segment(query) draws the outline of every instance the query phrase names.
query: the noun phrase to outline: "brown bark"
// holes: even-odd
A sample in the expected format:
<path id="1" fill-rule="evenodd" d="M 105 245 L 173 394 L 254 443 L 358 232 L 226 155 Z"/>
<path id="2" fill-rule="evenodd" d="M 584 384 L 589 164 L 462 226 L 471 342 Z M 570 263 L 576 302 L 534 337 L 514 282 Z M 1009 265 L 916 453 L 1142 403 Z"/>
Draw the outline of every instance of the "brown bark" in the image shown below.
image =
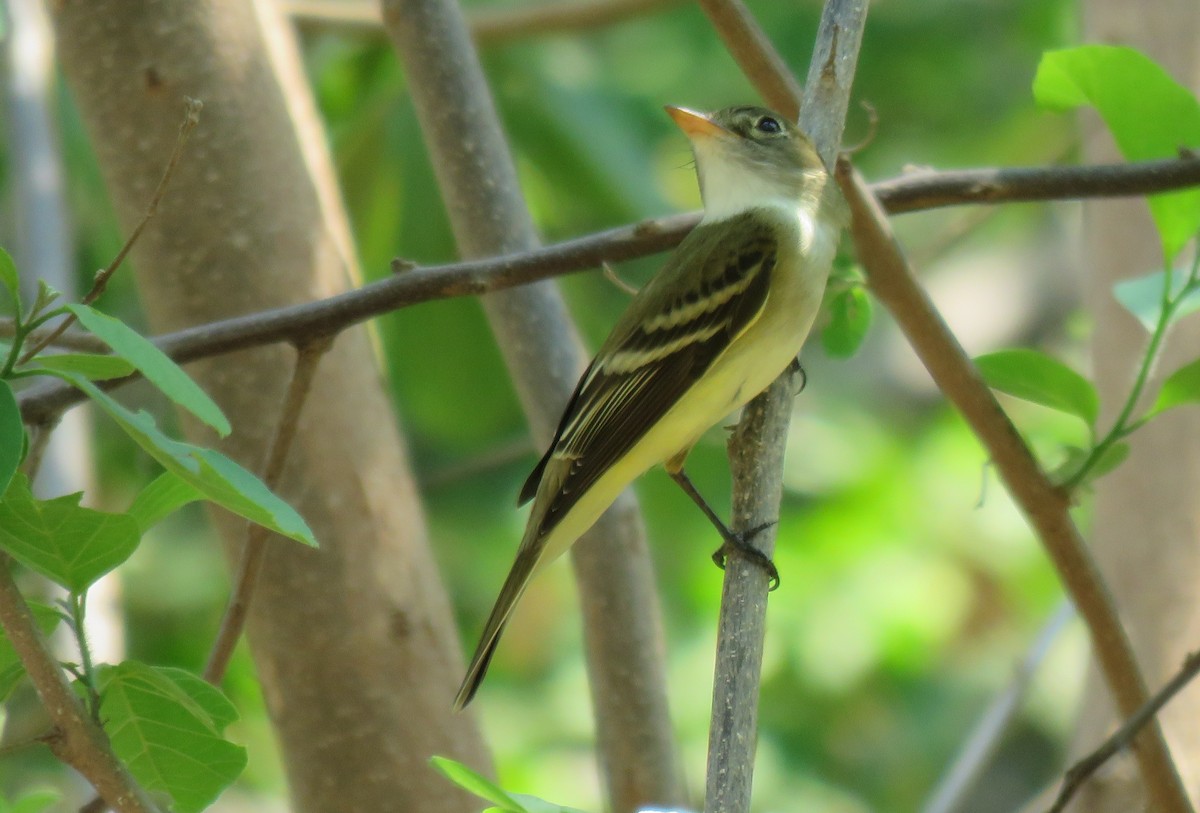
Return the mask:
<path id="1" fill-rule="evenodd" d="M 1200 645 L 1200 607 L 1195 586 L 1200 580 L 1200 439 L 1200 416 L 1195 409 L 1180 409 L 1164 415 L 1133 436 L 1129 460 L 1097 484 L 1092 536 L 1095 553 L 1117 600 L 1148 684 L 1153 691 L 1177 671 L 1186 653 Z M 1111 296 L 1114 282 L 1159 269 L 1162 254 L 1144 200 L 1091 202 L 1085 205 L 1085 296 L 1096 325 L 1093 341 L 1094 368 L 1105 410 L 1100 425 L 1112 420 L 1124 399 L 1148 339 L 1145 330 Z M 1085 40 L 1136 46 L 1164 65 L 1177 80 L 1200 90 L 1200 7 L 1191 0 L 1172 0 L 1151 4 L 1126 3 L 1121 0 L 1095 0 L 1087 5 Z M 1195 802 L 1200 791 L 1200 685 L 1185 688 L 1159 716 L 1185 787 Z M 1146 797 L 1127 755 L 1110 762 L 1077 796 L 1074 809 L 1099 812 L 1138 809 Z M 1077 756 L 1089 751 L 1116 726 L 1107 692 L 1094 672 L 1089 678 L 1073 750 Z M 1200 328 L 1192 318 L 1177 325 L 1147 389 L 1151 398 L 1163 377 L 1194 357 L 1200 344 Z M 1091 160 L 1114 159 L 1117 154 L 1096 116 L 1085 114 Z"/>
<path id="2" fill-rule="evenodd" d="M 676 805 L 684 799 L 679 763 L 670 724 L 665 683 L 663 632 L 651 565 L 636 500 L 626 492 L 572 548 L 572 563 L 580 591 L 599 756 L 611 809 L 628 812 L 648 805 Z M 455 0 L 383 0 L 383 20 L 403 62 L 418 115 L 460 251 L 468 258 L 533 249 L 538 242 L 479 61 L 470 41 L 465 19 Z M 581 344 L 553 282 L 542 282 L 484 296 L 483 305 L 539 447 L 548 444 L 585 361 Z"/>
<path id="3" fill-rule="evenodd" d="M 426 764 L 434 752 L 477 762 L 485 759 L 472 718 L 450 714 L 450 700 L 462 665 L 451 613 L 428 549 L 421 508 L 365 328 L 343 332 L 320 365 L 280 491 L 307 519 L 323 546 L 317 551 L 273 539 L 249 620 L 249 637 L 269 710 L 275 722 L 296 810 L 463 811 L 475 806 L 468 796 L 451 789 Z M 139 286 L 154 330 L 171 330 L 220 317 L 319 298 L 347 288 L 357 269 L 331 169 L 289 30 L 269 2 L 68 0 L 53 6 L 65 73 L 91 135 L 118 212 L 126 227 L 140 216 L 172 145 L 184 94 L 205 102 L 203 117 L 163 204 L 134 253 Z M 236 430 L 220 447 L 248 467 L 258 469 L 274 426 L 295 353 L 287 347 L 270 347 L 197 363 L 189 370 L 227 412 Z M 218 526 L 235 549 L 244 534 L 244 524 L 223 515 Z"/>

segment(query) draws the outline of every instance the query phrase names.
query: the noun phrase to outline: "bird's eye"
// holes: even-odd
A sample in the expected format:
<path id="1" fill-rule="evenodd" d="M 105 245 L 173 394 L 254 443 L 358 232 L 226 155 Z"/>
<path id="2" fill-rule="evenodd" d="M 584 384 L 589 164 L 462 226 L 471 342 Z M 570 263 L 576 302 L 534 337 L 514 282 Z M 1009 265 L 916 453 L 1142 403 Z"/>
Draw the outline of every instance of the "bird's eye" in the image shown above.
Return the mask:
<path id="1" fill-rule="evenodd" d="M 775 118 L 768 116 L 763 116 L 756 121 L 755 127 L 760 133 L 769 134 L 777 134 L 782 132 L 783 128 L 780 122 Z"/>

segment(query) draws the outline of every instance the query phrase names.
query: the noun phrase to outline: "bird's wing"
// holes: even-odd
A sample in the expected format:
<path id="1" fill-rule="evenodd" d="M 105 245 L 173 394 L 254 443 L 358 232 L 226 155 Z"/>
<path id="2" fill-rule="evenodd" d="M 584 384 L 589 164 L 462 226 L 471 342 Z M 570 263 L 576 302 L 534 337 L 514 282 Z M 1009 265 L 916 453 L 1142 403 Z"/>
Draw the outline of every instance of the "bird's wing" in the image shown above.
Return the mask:
<path id="1" fill-rule="evenodd" d="M 669 411 L 741 333 L 756 320 L 765 304 L 778 247 L 776 233 L 767 222 L 746 214 L 693 231 L 659 274 L 639 292 L 581 379 L 565 411 L 550 449 L 522 488 L 522 502 L 534 496 L 551 460 L 562 463 L 552 467 L 559 480 L 545 514 L 542 532 L 546 533 L 583 493 Z"/>

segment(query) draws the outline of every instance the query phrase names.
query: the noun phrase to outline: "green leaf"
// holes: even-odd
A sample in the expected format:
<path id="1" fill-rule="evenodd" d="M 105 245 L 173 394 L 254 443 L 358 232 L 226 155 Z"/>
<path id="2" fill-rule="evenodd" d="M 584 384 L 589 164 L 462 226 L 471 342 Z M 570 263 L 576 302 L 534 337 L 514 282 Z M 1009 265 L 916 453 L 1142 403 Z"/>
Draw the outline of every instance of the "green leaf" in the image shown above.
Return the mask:
<path id="1" fill-rule="evenodd" d="M 989 386 L 1010 395 L 1080 417 L 1090 426 L 1094 426 L 1099 410 L 1099 398 L 1093 385 L 1079 374 L 1064 364 L 1038 351 L 1026 349 L 1003 350 L 977 357 L 975 363 Z"/>
<path id="2" fill-rule="evenodd" d="M 111 347 L 115 353 L 128 361 L 144 374 L 146 378 L 177 404 L 188 410 L 224 437 L 231 431 L 230 424 L 214 401 L 177 365 L 149 341 L 118 320 L 84 305 L 74 304 L 67 306 L 85 327 Z"/>
<path id="3" fill-rule="evenodd" d="M 1086 485 L 1113 470 L 1128 457 L 1130 448 L 1128 443 L 1118 442 L 1107 447 L 1101 454 L 1100 458 L 1091 463 L 1085 476 L 1082 480 L 1075 482 L 1083 468 L 1091 458 L 1093 450 L 1087 450 L 1075 447 L 1068 447 L 1066 459 L 1050 474 L 1050 479 L 1057 485 L 1071 484 L 1076 487 Z"/>
<path id="4" fill-rule="evenodd" d="M 1136 161 L 1175 156 L 1181 147 L 1200 148 L 1200 104 L 1188 89 L 1174 80 L 1163 68 L 1139 52 L 1127 47 L 1092 45 L 1044 53 L 1032 89 L 1039 104 L 1059 111 L 1086 105 L 1095 107 L 1113 134 L 1116 143 L 1127 160 Z M 1149 204 L 1163 244 L 1164 256 L 1169 260 L 1175 257 L 1200 226 L 1200 190 L 1194 189 L 1149 196 Z"/>
<path id="5" fill-rule="evenodd" d="M 863 288 L 856 286 L 839 292 L 833 296 L 829 304 L 831 320 L 822 333 L 822 344 L 829 355 L 839 358 L 847 358 L 854 355 L 858 350 L 866 336 L 872 320 L 872 309 L 870 297 Z"/>
<path id="6" fill-rule="evenodd" d="M 204 499 L 204 495 L 196 488 L 178 476 L 168 471 L 156 478 L 141 491 L 127 511 L 138 523 L 143 533 L 176 510 L 189 503 Z"/>
<path id="7" fill-rule="evenodd" d="M 4 380 L 0 380 L 0 495 L 4 492 L 19 466 L 23 453 L 25 441 L 25 434 L 19 406 L 10 384 Z"/>
<path id="8" fill-rule="evenodd" d="M 17 800 L 10 802 L 0 797 L 0 813 L 41 813 L 49 808 L 61 799 L 61 793 L 55 789 L 45 788 L 36 788 L 27 791 Z"/>
<path id="9" fill-rule="evenodd" d="M 219 689 L 196 674 L 180 668 L 157 666 L 154 670 L 172 681 L 188 695 L 207 715 L 218 732 L 223 731 L 225 727 L 237 721 L 239 717 L 236 707 Z"/>
<path id="10" fill-rule="evenodd" d="M 177 681 L 178 670 L 155 668 L 132 660 L 100 670 L 101 713 L 114 750 L 141 784 L 148 789 L 168 793 L 179 813 L 196 813 L 206 807 L 239 776 L 247 763 L 246 750 L 220 735 L 229 718 L 226 713 L 219 720 L 209 713 L 213 693 L 220 694 L 216 688 L 206 685 L 202 695 L 193 694 L 197 681 Z"/>
<path id="11" fill-rule="evenodd" d="M 24 667 L 11 643 L 1 628 L 0 631 L 0 704 L 6 700 L 26 673 Z M 29 601 L 28 605 L 33 615 L 35 624 L 44 636 L 49 636 L 63 618 L 62 612 L 56 607 Z"/>
<path id="12" fill-rule="evenodd" d="M 128 360 L 115 355 L 80 353 L 38 355 L 35 366 L 29 369 L 35 371 L 38 367 L 56 371 L 76 372 L 92 380 L 104 380 L 124 377 L 134 372 L 135 368 Z"/>
<path id="13" fill-rule="evenodd" d="M 445 757 L 434 756 L 429 759 L 433 766 L 456 785 L 490 802 L 506 813 L 528 813 L 525 807 L 497 785 L 463 764 Z"/>
<path id="14" fill-rule="evenodd" d="M 124 561 L 136 548 L 140 539 L 140 530 L 133 518 L 123 514 L 111 514 L 78 506 L 82 494 L 77 493 L 46 501 L 36 500 L 30 490 L 28 480 L 22 473 L 13 479 L 0 504 L 0 546 L 20 562 L 73 592 L 81 592 L 103 575 Z"/>
<path id="15" fill-rule="evenodd" d="M 1161 271 L 1119 282 L 1113 286 L 1114 297 L 1141 322 L 1148 332 L 1153 333 L 1162 317 L 1166 279 L 1166 271 Z M 1172 300 L 1180 299 L 1172 314 L 1170 324 L 1174 324 L 1184 317 L 1200 309 L 1200 287 L 1184 293 L 1188 283 L 1187 274 L 1181 270 L 1174 270 L 1171 275 L 1171 289 L 1167 294 Z"/>
<path id="16" fill-rule="evenodd" d="M 1200 359 L 1196 359 L 1172 373 L 1163 381 L 1157 397 L 1147 416 L 1153 416 L 1173 407 L 1190 403 L 1200 403 Z"/>
<path id="17" fill-rule="evenodd" d="M 19 318 L 22 314 L 20 295 L 20 280 L 18 271 L 12 258 L 6 250 L 0 247 L 0 284 L 8 293 L 14 304 L 14 312 Z"/>
<path id="18" fill-rule="evenodd" d="M 532 796 L 524 794 L 512 794 L 513 798 L 517 800 L 528 813 L 585 813 L 577 808 L 567 807 Z"/>
<path id="19" fill-rule="evenodd" d="M 129 411 L 85 378 L 73 373 L 56 374 L 81 390 L 116 421 L 131 438 L 167 470 L 200 492 L 204 498 L 275 532 L 314 547 L 318 545 L 306 523 L 289 505 L 273 493 L 254 475 L 218 452 L 169 438 L 158 429 L 152 416 L 143 411 L 135 413 Z"/>

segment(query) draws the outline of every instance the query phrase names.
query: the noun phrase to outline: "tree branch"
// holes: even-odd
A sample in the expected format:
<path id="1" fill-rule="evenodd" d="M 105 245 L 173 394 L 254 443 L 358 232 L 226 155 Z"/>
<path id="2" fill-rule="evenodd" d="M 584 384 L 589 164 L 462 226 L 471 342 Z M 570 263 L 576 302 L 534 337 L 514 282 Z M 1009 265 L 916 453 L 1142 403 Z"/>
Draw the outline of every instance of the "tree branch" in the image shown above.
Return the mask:
<path id="1" fill-rule="evenodd" d="M 731 557 L 726 565 L 718 633 L 706 784 L 706 811 L 749 811 L 757 739 L 757 716 L 765 626 L 768 580 L 761 567 L 743 557 Z M 701 0 L 703 7 L 731 54 L 771 106 L 793 117 L 800 111 L 800 125 L 809 135 L 828 166 L 840 144 L 866 13 L 866 0 L 826 0 L 801 105 L 798 90 L 785 65 L 740 0 Z M 747 406 L 729 445 L 733 484 L 733 530 L 738 533 L 766 526 L 752 537 L 753 544 L 768 556 L 772 553 L 782 491 L 783 455 L 794 393 L 786 373 Z"/>
<path id="2" fill-rule="evenodd" d="M 516 8 L 490 8 L 472 9 L 467 16 L 471 36 L 479 46 L 489 46 L 540 35 L 573 33 L 602 27 L 682 4 L 685 0 L 566 0 Z M 382 19 L 378 5 L 370 2 L 334 2 L 330 0 L 290 0 L 286 5 L 287 12 L 301 23 L 315 24 L 332 23 L 381 33 Z"/>
<path id="3" fill-rule="evenodd" d="M 1085 781 L 1113 756 L 1131 744 L 1136 736 L 1170 700 L 1200 673 L 1200 650 L 1188 655 L 1176 675 L 1151 698 L 1099 747 L 1076 763 L 1065 773 L 1063 785 L 1057 798 L 1048 813 L 1061 813 Z"/>
<path id="4" fill-rule="evenodd" d="M 27 605 L 12 577 L 13 560 L 0 552 L 0 623 L 30 678 L 44 707 L 56 729 L 56 734 L 49 741 L 54 754 L 86 777 L 107 804 L 120 813 L 157 813 L 158 809 L 113 753 L 107 737 L 97 723 L 88 714 L 72 691 L 58 662 L 52 657 Z"/>
<path id="5" fill-rule="evenodd" d="M 179 363 L 284 341 L 296 342 L 315 332 L 334 332 L 388 312 L 432 300 L 485 293 L 669 250 L 678 244 L 699 219 L 699 213 L 693 212 L 642 221 L 540 248 L 492 258 L 416 268 L 397 260 L 394 265 L 401 273 L 342 294 L 309 303 L 261 311 L 192 327 L 155 338 L 158 346 Z M 1200 185 L 1200 160 L 1190 157 L 1124 164 L 1058 168 L 986 169 L 904 176 L 872 185 L 886 211 L 904 213 L 957 204 L 1003 203 L 1151 194 Z M 28 389 L 19 397 L 25 422 L 38 422 L 82 400 L 82 396 L 68 385 L 54 384 Z M 96 351 L 100 348 L 83 337 L 68 334 L 75 349 Z M 11 320 L 0 320 L 0 337 L 12 334 Z"/>
<path id="6" fill-rule="evenodd" d="M 1131 716 L 1145 703 L 1148 694 L 1129 641 L 1106 585 L 1069 514 L 1070 497 L 1051 483 L 914 276 L 892 234 L 885 215 L 848 161 L 838 162 L 837 177 L 850 204 L 853 216 L 851 231 L 871 289 L 892 314 L 942 392 L 956 406 L 986 449 L 1007 489 L 1040 538 L 1074 604 L 1087 625 L 1099 663 L 1122 716 Z M 1191 808 L 1158 725 L 1150 725 L 1139 737 L 1136 755 L 1151 799 L 1158 809 L 1175 813 L 1188 813 Z"/>

